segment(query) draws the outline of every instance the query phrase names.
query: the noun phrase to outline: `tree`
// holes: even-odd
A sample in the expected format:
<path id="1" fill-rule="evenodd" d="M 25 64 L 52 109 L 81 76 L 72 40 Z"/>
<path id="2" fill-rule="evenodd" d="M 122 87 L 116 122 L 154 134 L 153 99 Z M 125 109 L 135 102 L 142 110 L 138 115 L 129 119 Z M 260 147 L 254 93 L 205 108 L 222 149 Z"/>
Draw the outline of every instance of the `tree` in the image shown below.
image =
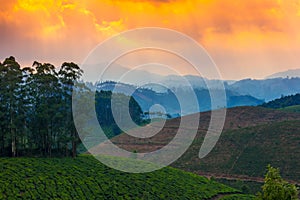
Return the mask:
<path id="1" fill-rule="evenodd" d="M 20 156 L 25 155 L 34 156 L 71 155 L 75 158 L 77 151 L 77 145 L 80 141 L 73 119 L 72 98 L 72 94 L 78 94 L 81 98 L 74 101 L 80 103 L 77 110 L 82 111 L 75 115 L 76 119 L 80 119 L 90 125 L 89 119 L 94 115 L 93 110 L 96 105 L 96 114 L 101 126 L 109 133 L 108 136 L 112 137 L 121 132 L 113 117 L 112 112 L 111 101 L 113 93 L 104 91 L 96 92 L 96 95 L 89 89 L 85 83 L 79 81 L 83 72 L 77 64 L 64 62 L 58 71 L 51 63 L 42 63 L 35 61 L 31 67 L 26 67 L 22 68 L 12 56 L 0 63 L 0 156 Z M 123 121 L 123 110 L 127 108 L 129 99 L 129 113 L 133 121 L 137 124 L 143 124 L 142 115 L 142 110 L 134 98 L 126 96 L 122 94 L 113 94 L 117 103 L 116 107 L 118 120 Z M 82 137 L 89 136 L 90 132 L 94 134 L 96 129 L 93 125 L 88 129 L 79 130 Z M 94 98 L 95 101 L 87 101 Z"/>
<path id="2" fill-rule="evenodd" d="M 6 149 L 5 151 L 6 143 L 6 134 L 8 127 L 8 115 L 6 103 L 6 97 L 5 93 L 6 89 L 6 82 L 4 81 L 5 75 L 6 74 L 4 65 L 1 62 L 0 65 L 0 106 L 0 155 L 4 155 L 7 154 Z"/>
<path id="3" fill-rule="evenodd" d="M 33 123 L 35 139 L 42 154 L 51 156 L 52 148 L 54 144 L 55 138 L 55 134 L 57 131 L 58 126 L 61 120 L 57 116 L 59 109 L 61 101 L 61 97 L 60 86 L 57 71 L 56 73 L 55 68 L 52 64 L 46 63 L 43 64 L 35 61 L 33 65 L 36 71 L 33 76 L 33 83 L 32 85 L 34 98 L 33 109 L 34 116 L 32 121 Z"/>
<path id="4" fill-rule="evenodd" d="M 100 90 L 102 91 L 96 91 L 95 100 L 96 100 L 95 105 L 97 117 L 99 122 L 100 126 L 106 130 L 105 133 L 108 138 L 111 138 L 119 134 L 123 131 L 125 131 L 136 127 L 127 126 L 123 124 L 122 128 L 124 128 L 127 130 L 121 130 L 119 126 L 121 124 L 116 124 L 122 120 L 125 124 L 128 119 L 124 115 L 123 110 L 129 109 L 129 113 L 132 121 L 137 125 L 141 125 L 146 122 L 141 119 L 143 113 L 141 108 L 134 98 L 120 93 L 113 93 L 110 91 L 106 91 Z M 112 97 L 114 100 L 115 105 L 111 105 L 112 103 Z M 113 112 L 117 116 L 113 116 Z M 119 121 L 114 120 L 118 118 Z"/>
<path id="5" fill-rule="evenodd" d="M 65 127 L 70 131 L 70 135 L 72 142 L 72 157 L 76 157 L 77 141 L 78 143 L 79 138 L 78 134 L 74 125 L 72 113 L 72 94 L 75 84 L 79 79 L 81 76 L 83 72 L 78 65 L 72 62 L 71 63 L 65 62 L 64 62 L 61 67 L 58 74 L 62 85 L 62 90 L 64 102 L 63 111 L 65 114 L 65 120 L 66 124 Z"/>
<path id="6" fill-rule="evenodd" d="M 297 200 L 298 198 L 298 193 L 297 189 L 295 185 L 289 183 L 281 178 L 280 173 L 278 168 L 274 168 L 269 165 L 268 166 L 268 171 L 266 175 L 265 174 L 264 184 L 262 187 L 262 193 L 259 193 L 257 199 L 264 200 Z"/>
<path id="7" fill-rule="evenodd" d="M 70 155 L 70 147 L 72 146 L 73 157 L 76 155 L 76 144 L 79 140 L 73 121 L 72 112 L 72 93 L 75 86 L 77 91 L 81 90 L 83 97 L 87 91 L 84 83 L 75 85 L 83 72 L 76 63 L 63 63 L 58 73 L 55 66 L 49 63 L 42 63 L 35 61 L 31 67 L 22 68 L 12 56 L 0 63 L 0 155 L 6 156 L 29 155 L 36 155 L 51 156 L 53 152 L 60 154 Z"/>
<path id="8" fill-rule="evenodd" d="M 34 114 L 33 110 L 34 98 L 34 91 L 33 84 L 34 78 L 33 80 L 34 74 L 34 69 L 30 67 L 26 67 L 22 68 L 23 78 L 23 79 L 21 87 L 21 95 L 22 99 L 20 113 L 19 112 L 20 117 L 19 117 L 22 124 L 19 125 L 23 130 L 21 135 L 22 139 L 22 149 L 24 154 L 26 154 L 28 150 L 32 150 L 34 146 L 32 138 L 32 132 L 30 125 L 32 118 L 31 118 Z"/>
<path id="9" fill-rule="evenodd" d="M 8 125 L 7 130 L 10 136 L 11 150 L 11 154 L 14 158 L 17 154 L 17 148 L 16 141 L 17 143 L 18 125 L 18 116 L 20 112 L 20 103 L 22 99 L 20 92 L 20 86 L 22 82 L 22 72 L 19 64 L 18 64 L 13 56 L 10 57 L 5 59 L 5 60 L 1 66 L 1 99 L 3 114 L 7 117 L 8 121 L 7 125 Z"/>

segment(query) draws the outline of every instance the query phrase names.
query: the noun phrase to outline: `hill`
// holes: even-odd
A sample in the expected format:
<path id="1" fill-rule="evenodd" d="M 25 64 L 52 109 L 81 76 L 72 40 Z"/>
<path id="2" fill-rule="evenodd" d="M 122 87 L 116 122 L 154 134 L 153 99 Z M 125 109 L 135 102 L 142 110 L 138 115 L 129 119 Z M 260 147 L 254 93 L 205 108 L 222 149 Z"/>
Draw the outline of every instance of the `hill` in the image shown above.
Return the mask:
<path id="1" fill-rule="evenodd" d="M 96 89 L 99 91 L 112 91 L 115 93 L 120 93 L 131 96 L 137 101 L 141 108 L 143 112 L 149 112 L 149 110 L 153 105 L 158 104 L 163 106 L 165 110 L 166 114 L 168 114 L 172 117 L 178 117 L 179 114 L 184 115 L 195 113 L 202 111 L 206 111 L 211 110 L 211 98 L 210 94 L 208 90 L 203 88 L 193 88 L 193 90 L 189 89 L 191 88 L 181 87 L 173 88 L 174 91 L 162 86 L 161 92 L 154 91 L 153 89 L 147 88 L 138 88 L 132 85 L 123 83 L 118 83 L 111 81 L 106 81 L 108 82 L 98 83 Z M 226 90 L 227 107 L 246 106 L 254 106 L 262 104 L 264 101 L 261 100 L 249 95 L 241 95 L 237 93 L 230 90 Z M 180 103 L 176 96 L 185 97 L 185 105 L 189 105 L 182 108 L 180 107 Z M 194 95 L 197 97 L 198 105 L 195 105 L 193 99 Z M 212 89 L 211 93 L 212 92 L 219 93 L 217 89 Z M 151 87 L 157 86 L 154 83 Z"/>
<path id="2" fill-rule="evenodd" d="M 188 170 L 202 172 L 202 171 L 237 176 L 263 177 L 265 170 L 265 166 L 269 164 L 280 168 L 285 179 L 300 182 L 300 154 L 299 144 L 300 140 L 299 136 L 300 130 L 300 120 L 290 121 L 276 122 L 269 124 L 260 125 L 252 127 L 248 127 L 236 130 L 229 130 L 223 133 L 218 143 L 210 154 L 205 158 L 198 162 L 188 162 L 187 159 L 191 157 L 192 152 L 180 161 L 177 164 L 184 168 L 190 168 Z"/>
<path id="3" fill-rule="evenodd" d="M 0 199 L 212 199 L 219 196 L 224 196 L 234 194 L 238 196 L 240 192 L 235 189 L 229 187 L 200 176 L 169 167 L 154 172 L 143 174 L 131 174 L 118 171 L 109 168 L 99 162 L 91 156 L 81 156 L 75 159 L 67 158 L 0 158 Z M 252 199 L 251 195 L 240 195 L 245 199 Z"/>
<path id="4" fill-rule="evenodd" d="M 300 113 L 300 105 L 296 105 L 294 106 L 289 106 L 284 108 L 280 108 L 279 110 L 289 112 L 295 112 Z"/>
<path id="5" fill-rule="evenodd" d="M 300 114 L 296 113 L 288 113 L 276 110 L 259 107 L 237 107 L 233 108 L 227 109 L 227 114 L 225 123 L 223 131 L 240 129 L 246 127 L 248 127 L 265 124 L 270 124 L 274 122 L 279 122 L 289 120 L 295 120 L 300 119 Z M 123 148 L 130 150 L 136 150 L 139 152 L 146 152 L 155 150 L 160 148 L 169 142 L 174 136 L 180 123 L 180 118 L 174 118 L 176 119 L 167 120 L 165 125 L 159 133 L 152 137 L 148 139 L 135 138 L 130 136 L 126 134 L 122 134 L 113 138 L 112 137 L 112 142 Z M 210 120 L 211 112 L 204 112 L 200 114 L 201 120 L 200 118 L 198 132 L 196 140 L 203 137 L 208 127 Z M 194 115 L 183 116 L 186 118 L 194 118 Z M 153 124 L 149 124 L 149 126 L 156 126 L 154 122 Z"/>
<path id="6" fill-rule="evenodd" d="M 262 104 L 262 107 L 278 109 L 279 108 L 283 108 L 291 106 L 300 105 L 300 93 L 294 95 L 284 96 L 280 98 L 270 101 L 266 103 Z"/>
<path id="7" fill-rule="evenodd" d="M 272 74 L 272 75 L 265 77 L 268 78 L 278 78 L 282 77 L 280 78 L 293 77 L 300 77 L 300 69 L 292 69 L 285 71 Z"/>
<path id="8" fill-rule="evenodd" d="M 188 150 L 177 162 L 173 163 L 174 167 L 198 173 L 224 174 L 229 175 L 253 177 L 262 177 L 265 172 L 265 168 L 267 164 L 271 164 L 282 169 L 283 177 L 296 181 L 300 181 L 300 161 L 299 143 L 300 121 L 300 113 L 291 113 L 259 107 L 235 107 L 227 110 L 227 116 L 223 132 L 219 141 L 214 149 L 208 156 L 201 160 L 198 157 L 199 150 L 206 132 L 210 118 L 210 112 L 201 113 L 200 124 L 196 138 L 191 146 Z M 163 129 L 156 135 L 149 139 L 140 139 L 131 137 L 125 134 L 120 135 L 112 139 L 114 143 L 124 149 L 141 152 L 147 152 L 159 149 L 168 143 L 174 136 L 181 119 L 179 118 L 167 121 Z M 194 115 L 184 116 L 191 119 Z"/>
<path id="9" fill-rule="evenodd" d="M 298 78 L 276 78 L 259 80 L 251 79 L 246 79 L 234 82 L 234 83 L 227 86 L 227 89 L 234 91 L 240 94 L 241 95 L 250 95 L 258 99 L 262 99 L 266 101 L 270 101 L 274 99 L 279 98 L 283 95 L 285 96 L 300 93 L 300 78 L 296 77 Z"/>

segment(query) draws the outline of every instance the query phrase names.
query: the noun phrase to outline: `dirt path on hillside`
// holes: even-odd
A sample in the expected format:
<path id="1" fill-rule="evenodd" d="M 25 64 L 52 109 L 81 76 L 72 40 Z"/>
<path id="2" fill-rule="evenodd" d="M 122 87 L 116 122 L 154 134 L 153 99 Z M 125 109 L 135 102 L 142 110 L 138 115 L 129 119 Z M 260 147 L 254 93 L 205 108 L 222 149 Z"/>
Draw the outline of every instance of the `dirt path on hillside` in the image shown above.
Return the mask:
<path id="1" fill-rule="evenodd" d="M 244 181 L 263 183 L 264 182 L 264 178 L 262 177 L 252 177 L 244 175 L 238 175 L 220 174 L 211 173 L 199 172 L 193 172 L 199 175 L 203 176 L 210 179 L 212 177 L 216 178 L 217 179 L 237 180 Z M 298 182 L 291 180 L 287 180 L 288 182 L 293 184 L 300 185 L 300 182 Z"/>
<path id="2" fill-rule="evenodd" d="M 236 175 L 220 174 L 211 173 L 199 172 L 193 172 L 199 175 L 203 176 L 210 179 L 210 178 L 214 177 L 212 178 L 222 179 L 233 180 L 250 181 L 262 183 L 264 182 L 264 178 L 260 177 L 251 177 L 244 175 Z"/>
<path id="3" fill-rule="evenodd" d="M 226 196 L 233 195 L 231 194 L 217 194 L 217 195 L 209 199 L 210 200 L 217 200 L 222 198 Z"/>
<path id="4" fill-rule="evenodd" d="M 239 192 L 230 192 L 232 193 L 228 193 L 218 194 L 208 200 L 217 200 L 222 198 L 226 196 L 237 194 L 243 194 Z"/>
<path id="5" fill-rule="evenodd" d="M 194 173 L 207 178 L 209 179 L 213 177 L 217 179 L 221 179 L 241 181 L 253 182 L 264 183 L 264 178 L 260 177 L 252 177 L 244 175 L 237 175 L 219 174 L 212 173 L 198 172 L 192 172 Z M 208 200 L 217 200 L 229 195 L 236 194 L 242 194 L 238 192 L 234 193 L 220 194 L 218 194 Z M 291 180 L 285 180 L 287 181 L 298 186 L 300 186 L 300 182 L 298 182 Z M 299 193 L 299 197 L 300 199 L 300 195 Z"/>

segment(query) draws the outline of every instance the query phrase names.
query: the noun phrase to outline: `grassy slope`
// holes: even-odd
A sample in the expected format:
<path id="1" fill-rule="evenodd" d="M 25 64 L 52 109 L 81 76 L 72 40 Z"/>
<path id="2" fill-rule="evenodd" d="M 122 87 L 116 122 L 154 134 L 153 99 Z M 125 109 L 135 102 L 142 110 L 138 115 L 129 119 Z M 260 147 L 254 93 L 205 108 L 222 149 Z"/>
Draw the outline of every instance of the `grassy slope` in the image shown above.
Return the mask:
<path id="1" fill-rule="evenodd" d="M 96 199 L 209 199 L 216 195 L 225 194 L 237 193 L 237 190 L 196 175 L 172 168 L 165 168 L 161 170 L 144 174 L 130 174 L 111 169 L 105 166 L 90 156 L 81 156 L 75 159 L 67 158 L 6 158 L 0 158 L 0 199 Z"/>
<path id="2" fill-rule="evenodd" d="M 299 147 L 300 139 L 300 120 L 296 120 L 294 121 L 274 122 L 274 123 L 238 129 L 239 130 L 229 130 L 223 133 L 218 143 L 212 152 L 205 158 L 201 160 L 197 160 L 193 162 L 189 162 L 196 152 L 188 152 L 182 159 L 177 162 L 180 168 L 187 169 L 191 171 L 202 171 L 228 175 L 243 175 L 255 177 L 262 177 L 265 172 L 265 167 L 269 164 L 280 168 L 284 178 L 300 182 L 300 151 Z"/>
<path id="3" fill-rule="evenodd" d="M 216 177 L 216 181 L 229 186 L 237 189 L 241 191 L 245 194 L 251 194 L 255 195 L 262 190 L 263 182 L 249 181 L 234 180 L 230 180 L 223 178 L 217 179 Z"/>
<path id="4" fill-rule="evenodd" d="M 300 151 L 299 147 L 300 139 L 300 113 L 292 113 L 258 107 L 239 107 L 227 110 L 227 116 L 224 131 L 214 150 L 205 158 L 201 160 L 198 157 L 199 150 L 206 132 L 210 116 L 210 112 L 201 113 L 200 126 L 198 130 L 198 134 L 194 142 L 185 154 L 176 162 L 172 166 L 181 169 L 198 173 L 209 173 L 225 175 L 249 176 L 254 177 L 263 177 L 267 164 L 271 164 L 281 169 L 284 178 L 300 181 Z M 161 132 L 149 140 L 143 139 L 137 139 L 123 134 L 113 139 L 113 142 L 122 148 L 129 150 L 136 150 L 139 152 L 147 152 L 159 149 L 169 142 L 175 135 L 180 119 L 175 119 L 167 121 L 166 125 Z M 192 115 L 185 117 L 194 117 Z"/>
<path id="5" fill-rule="evenodd" d="M 234 194 L 230 195 L 227 195 L 219 199 L 220 200 L 246 200 L 253 199 L 256 197 L 252 197 L 248 195 L 238 194 Z"/>
<path id="6" fill-rule="evenodd" d="M 289 106 L 284 108 L 280 108 L 279 110 L 289 112 L 293 112 L 300 113 L 300 105 L 296 105 L 294 106 Z"/>

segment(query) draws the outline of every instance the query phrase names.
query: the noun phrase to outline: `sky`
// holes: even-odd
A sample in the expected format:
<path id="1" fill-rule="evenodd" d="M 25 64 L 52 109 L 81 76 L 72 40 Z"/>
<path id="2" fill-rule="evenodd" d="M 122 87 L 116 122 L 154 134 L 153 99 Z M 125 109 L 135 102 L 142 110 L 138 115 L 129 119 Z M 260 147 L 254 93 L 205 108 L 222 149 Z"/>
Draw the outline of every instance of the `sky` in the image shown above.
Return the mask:
<path id="1" fill-rule="evenodd" d="M 170 0 L 40 0 L 0 0 L 0 61 L 11 55 L 15 56 L 18 62 L 25 66 L 30 66 L 35 60 L 41 62 L 49 62 L 59 66 L 65 61 L 72 61 L 80 64 L 98 44 L 114 35 L 130 29 L 148 27 L 159 27 L 172 29 L 183 33 L 192 38 L 205 48 L 218 67 L 223 79 L 263 78 L 276 72 L 300 68 L 300 0 Z M 194 74 L 188 70 L 181 70 L 185 74 Z"/>

